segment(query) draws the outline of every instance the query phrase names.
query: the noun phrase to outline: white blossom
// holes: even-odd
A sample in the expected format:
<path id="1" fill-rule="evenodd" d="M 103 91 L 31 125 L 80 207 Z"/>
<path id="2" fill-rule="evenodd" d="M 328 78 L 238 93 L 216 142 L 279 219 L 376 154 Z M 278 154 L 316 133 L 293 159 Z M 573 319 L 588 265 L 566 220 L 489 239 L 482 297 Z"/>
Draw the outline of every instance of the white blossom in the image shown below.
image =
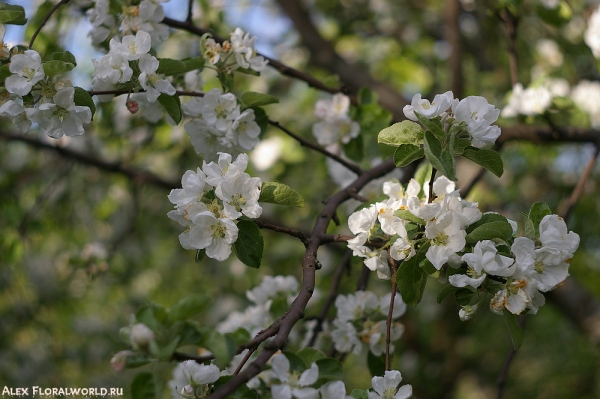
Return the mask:
<path id="1" fill-rule="evenodd" d="M 136 323 L 131 327 L 130 336 L 130 340 L 133 347 L 136 350 L 140 348 L 145 347 L 151 343 L 155 338 L 154 332 L 143 323 Z"/>
<path id="2" fill-rule="evenodd" d="M 467 126 L 467 130 L 472 138 L 472 145 L 476 147 L 480 148 L 488 144 L 493 144 L 500 135 L 500 127 L 491 124 L 496 121 L 501 111 L 490 104 L 489 105 L 485 98 L 480 96 L 470 96 L 462 100 L 455 100 L 452 105 L 452 111 L 456 120 L 460 122 L 465 122 Z"/>
<path id="3" fill-rule="evenodd" d="M 27 109 L 28 117 L 33 121 L 38 123 L 46 132 L 50 137 L 59 138 L 65 135 L 72 137 L 84 134 L 83 124 L 87 124 L 91 122 L 92 114 L 89 107 L 81 106 L 76 106 L 74 102 L 74 88 L 70 87 L 63 90 L 58 91 L 53 98 L 54 103 L 44 103 L 39 106 L 39 113 L 32 109 Z"/>
<path id="4" fill-rule="evenodd" d="M 588 21 L 588 26 L 585 31 L 584 38 L 585 43 L 590 47 L 595 58 L 600 58 L 600 7 L 598 7 L 591 15 Z"/>
<path id="5" fill-rule="evenodd" d="M 426 118 L 430 119 L 440 115 L 448 110 L 452 104 L 453 98 L 453 94 L 450 90 L 444 93 L 436 95 L 431 103 L 427 100 L 422 98 L 420 93 L 415 94 L 412 99 L 411 105 L 406 105 L 403 109 L 405 116 L 412 121 L 419 121 L 414 112 L 418 113 Z"/>
<path id="6" fill-rule="evenodd" d="M 205 249 L 208 257 L 221 261 L 227 259 L 231 253 L 231 245 L 237 240 L 238 234 L 238 228 L 232 220 L 227 218 L 218 218 L 211 212 L 202 212 L 193 219 L 194 224 L 190 231 L 190 238 L 192 247 L 196 249 Z"/>
<path id="7" fill-rule="evenodd" d="M 203 103 L 202 116 L 208 125 L 214 125 L 219 131 L 226 132 L 230 128 L 233 122 L 240 114 L 240 110 L 235 97 L 232 93 L 227 93 L 223 94 L 221 90 L 215 88 L 205 94 Z"/>
<path id="8" fill-rule="evenodd" d="M 377 376 L 373 376 L 372 381 L 373 391 L 368 391 L 368 399 L 409 399 L 412 395 L 412 385 L 404 385 L 400 387 L 400 384 L 402 380 L 401 373 L 396 370 L 387 370 L 383 377 Z"/>
<path id="9" fill-rule="evenodd" d="M 291 373 L 289 360 L 282 354 L 274 356 L 272 368 L 275 374 L 281 383 L 272 385 L 271 392 L 274 399 L 289 399 L 293 397 L 300 399 L 317 399 L 319 391 L 314 388 L 308 387 L 317 381 L 319 373 L 319 369 L 316 363 L 312 363 L 310 368 L 301 373 L 295 371 Z"/>
<path id="10" fill-rule="evenodd" d="M 128 60 L 139 60 L 142 56 L 150 51 L 151 47 L 151 39 L 150 34 L 140 29 L 135 36 L 131 35 L 124 36 L 121 42 L 113 38 L 110 43 L 110 52 L 119 52 L 125 54 Z"/>
<path id="11" fill-rule="evenodd" d="M 139 77 L 139 81 L 141 85 L 146 91 L 147 100 L 150 102 L 155 102 L 162 93 L 172 96 L 177 92 L 168 80 L 164 79 L 162 75 L 156 73 L 159 66 L 159 60 L 148 54 L 143 54 L 139 59 L 139 67 L 141 71 Z"/>
<path id="12" fill-rule="evenodd" d="M 27 50 L 22 54 L 17 54 L 12 57 L 10 62 L 9 69 L 12 75 L 6 78 L 5 82 L 5 86 L 8 92 L 21 96 L 27 95 L 35 84 L 44 78 L 45 74 L 42 65 L 42 61 L 39 53 L 34 50 Z"/>

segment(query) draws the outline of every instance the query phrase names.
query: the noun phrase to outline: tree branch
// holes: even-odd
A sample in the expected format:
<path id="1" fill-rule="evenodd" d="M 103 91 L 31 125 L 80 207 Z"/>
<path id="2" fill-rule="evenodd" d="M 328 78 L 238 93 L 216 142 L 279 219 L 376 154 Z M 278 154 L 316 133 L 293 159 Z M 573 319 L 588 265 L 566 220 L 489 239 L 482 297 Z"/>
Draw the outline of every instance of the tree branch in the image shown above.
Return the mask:
<path id="1" fill-rule="evenodd" d="M 463 60 L 463 50 L 462 41 L 459 24 L 459 20 L 461 12 L 461 6 L 459 0 L 448 0 L 446 4 L 446 39 L 453 49 L 449 59 L 449 62 L 452 73 L 452 83 L 451 87 L 453 93 L 456 98 L 462 98 L 464 89 L 464 79 L 462 67 Z"/>
<path id="2" fill-rule="evenodd" d="M 34 33 L 30 41 L 29 46 L 30 50 L 32 48 L 36 38 L 51 17 L 57 9 L 71 1 L 69 0 L 61 0 L 50 9 L 50 10 L 38 27 Z"/>

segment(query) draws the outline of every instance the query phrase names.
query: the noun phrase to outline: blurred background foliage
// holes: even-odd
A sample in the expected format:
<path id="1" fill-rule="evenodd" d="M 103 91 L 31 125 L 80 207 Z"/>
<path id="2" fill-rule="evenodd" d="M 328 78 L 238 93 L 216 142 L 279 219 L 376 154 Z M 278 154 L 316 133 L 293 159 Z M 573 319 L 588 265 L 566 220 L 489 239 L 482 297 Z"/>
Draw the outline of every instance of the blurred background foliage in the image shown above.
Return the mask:
<path id="1" fill-rule="evenodd" d="M 117 332 L 147 300 L 169 307 L 187 293 L 204 293 L 214 298 L 211 308 L 194 318 L 203 324 L 214 325 L 231 312 L 248 306 L 244 292 L 260 283 L 264 275 L 289 274 L 301 279 L 300 260 L 304 250 L 299 240 L 265 230 L 265 255 L 260 270 L 245 267 L 233 257 L 221 263 L 208 259 L 196 265 L 193 252 L 183 250 L 178 242 L 179 226 L 165 216 L 172 206 L 167 199 L 168 188 L 98 168 L 16 140 L 2 140 L 0 152 L 0 386 L 84 387 L 88 386 L 127 387 L 136 370 L 115 375 L 108 365 L 113 354 L 128 347 Z M 360 66 L 410 100 L 415 91 L 427 98 L 452 88 L 446 15 L 449 1 L 343 0 L 304 1 L 318 30 L 346 61 Z M 599 79 L 592 52 L 581 40 L 586 18 L 592 7 L 589 1 L 569 1 L 573 16 L 567 22 L 551 25 L 539 16 L 539 1 L 462 1 L 458 23 L 462 40 L 463 95 L 482 95 L 501 108 L 511 84 L 507 54 L 508 38 L 498 10 L 514 6 L 521 17 L 517 43 L 520 82 L 530 84 L 532 67 L 548 76 L 565 78 L 573 85 L 582 79 Z M 481 308 L 474 320 L 464 323 L 457 318 L 458 306 L 448 300 L 439 306 L 434 300 L 440 284 L 432 278 L 422 303 L 401 319 L 407 330 L 397 346 L 394 363 L 419 398 L 491 399 L 510 343 L 503 319 Z M 597 337 L 586 334 L 550 301 L 538 314 L 527 319 L 525 340 L 507 377 L 506 398 L 600 398 L 600 357 Z M 500 180 L 487 173 L 469 195 L 485 211 L 498 211 L 516 219 L 535 201 L 544 200 L 556 212 L 563 208 L 595 149 L 589 144 L 537 144 L 513 141 L 502 148 L 506 172 Z M 154 173 L 176 188 L 183 173 L 202 165 L 181 125 L 148 122 L 140 115 L 129 115 L 121 98 L 102 105 L 84 137 L 61 139 L 60 144 L 95 158 Z M 294 209 L 265 205 L 264 218 L 309 232 L 324 200 L 338 189 L 322 156 L 300 147 L 296 142 L 270 126 L 251 156 L 251 175 L 288 184 L 304 195 L 306 207 Z M 311 54 L 276 1 L 224 1 L 195 0 L 195 23 L 226 37 L 237 25 L 257 36 L 259 50 L 335 86 L 343 83 L 332 71 L 311 65 Z M 567 225 L 583 239 L 570 268 L 572 276 L 600 300 L 600 231 L 599 170 L 595 167 Z M 240 78 L 236 90 L 266 92 L 279 97 L 281 103 L 267 107 L 268 115 L 311 141 L 314 102 L 331 97 L 269 69 L 259 78 Z M 85 1 L 73 1 L 54 15 L 37 40 L 37 50 L 48 53 L 65 48 L 75 53 L 80 64 L 73 78 L 82 87 L 90 87 L 91 58 L 98 57 L 85 37 L 89 25 L 82 13 L 91 5 Z M 306 316 L 316 317 L 344 248 L 334 244 L 318 253 L 323 269 L 317 273 L 318 293 Z M 199 55 L 198 38 L 174 31 L 158 53 L 163 57 L 181 58 Z M 347 356 L 345 364 L 347 389 L 371 386 L 364 356 Z M 554 67 L 534 49 L 542 37 L 556 41 L 564 60 Z M 27 41 L 53 2 L 28 1 L 30 22 L 24 35 Z M 341 294 L 354 291 L 362 265 L 354 259 L 350 273 L 342 278 Z M 166 2 L 167 16 L 184 20 L 187 1 Z M 331 225 L 330 232 L 349 233 L 345 221 L 358 202 L 339 209 L 340 227 Z M 459 164 L 459 187 L 465 186 L 477 172 L 471 165 Z M 589 127 L 585 115 L 575 112 L 571 115 L 557 115 L 558 120 Z M 366 134 L 364 142 L 370 156 L 378 153 L 376 131 Z M 372 277 L 368 287 L 383 295 L 388 285 Z M 205 74 L 206 89 L 218 85 L 213 75 Z M 173 363 L 158 370 L 168 379 Z M 363 195 L 376 197 L 380 184 Z M 47 143 L 50 139 L 30 133 L 31 137 Z M 524 122 L 544 123 L 531 118 Z"/>

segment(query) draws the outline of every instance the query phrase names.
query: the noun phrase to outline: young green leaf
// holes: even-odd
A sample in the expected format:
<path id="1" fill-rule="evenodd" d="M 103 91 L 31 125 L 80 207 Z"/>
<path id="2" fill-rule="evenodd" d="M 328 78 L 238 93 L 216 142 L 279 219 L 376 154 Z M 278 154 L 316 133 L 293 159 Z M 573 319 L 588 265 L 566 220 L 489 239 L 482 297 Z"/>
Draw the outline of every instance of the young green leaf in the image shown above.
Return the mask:
<path id="1" fill-rule="evenodd" d="M 443 149 L 439 140 L 429 131 L 425 132 L 424 147 L 424 153 L 431 165 L 450 180 L 456 181 L 454 160 L 449 150 Z"/>
<path id="2" fill-rule="evenodd" d="M 215 357 L 215 364 L 221 368 L 227 366 L 236 353 L 236 346 L 233 339 L 222 334 L 209 327 L 201 328 L 202 339 L 200 346 L 205 348 L 212 352 Z"/>
<path id="3" fill-rule="evenodd" d="M 523 232 L 523 236 L 532 240 L 535 240 L 536 236 L 536 232 L 535 227 L 532 221 L 529 217 L 528 215 L 523 214 L 523 220 L 524 225 Z"/>
<path id="4" fill-rule="evenodd" d="M 452 285 L 448 283 L 442 287 L 437 296 L 437 302 L 440 303 L 447 297 L 459 290 L 459 288 Z"/>
<path id="5" fill-rule="evenodd" d="M 255 107 L 278 103 L 279 99 L 269 94 L 260 93 L 256 92 L 246 92 L 242 94 L 242 101 L 246 107 Z"/>
<path id="6" fill-rule="evenodd" d="M 75 66 L 73 63 L 56 60 L 50 60 L 52 61 L 47 61 L 42 64 L 45 74 L 50 77 L 71 71 Z"/>
<path id="7" fill-rule="evenodd" d="M 201 263 L 201 262 L 205 257 L 206 256 L 205 249 L 199 249 L 196 251 L 195 258 L 195 263 Z"/>
<path id="8" fill-rule="evenodd" d="M 366 390 L 353 389 L 350 396 L 356 399 L 368 399 L 368 394 Z"/>
<path id="9" fill-rule="evenodd" d="M 494 221 L 479 226 L 474 229 L 471 233 L 467 234 L 466 239 L 467 243 L 473 244 L 479 241 L 486 240 L 491 240 L 497 238 L 502 240 L 506 240 L 512 236 L 512 226 L 506 221 Z"/>
<path id="10" fill-rule="evenodd" d="M 194 70 L 197 70 L 202 71 L 204 67 L 205 63 L 205 61 L 204 57 L 195 57 L 193 58 L 188 58 L 181 60 L 185 65 L 186 71 L 187 72 Z"/>
<path id="11" fill-rule="evenodd" d="M 373 355 L 371 351 L 369 351 L 367 357 L 367 364 L 369 371 L 372 376 L 383 376 L 385 372 L 385 354 L 378 356 Z"/>
<path id="12" fill-rule="evenodd" d="M 420 248 L 417 254 L 408 260 L 406 260 L 401 264 L 397 273 L 397 281 L 400 292 L 405 303 L 415 306 L 420 302 L 427 282 L 427 273 L 418 265 L 425 257 L 425 255 L 430 245 L 429 242 Z"/>
<path id="13" fill-rule="evenodd" d="M 475 294 L 474 292 L 467 288 L 459 288 L 455 293 L 455 299 L 457 303 L 461 306 L 468 306 L 472 298 Z"/>
<path id="14" fill-rule="evenodd" d="M 304 201 L 301 195 L 292 188 L 282 183 L 271 181 L 262 184 L 259 202 L 263 202 L 284 205 L 300 207 L 304 207 Z"/>
<path id="15" fill-rule="evenodd" d="M 364 153 L 363 136 L 359 135 L 358 137 L 352 139 L 347 143 L 343 143 L 344 152 L 350 159 L 356 162 L 361 162 L 363 159 L 365 154 Z"/>
<path id="16" fill-rule="evenodd" d="M 190 294 L 182 299 L 168 310 L 167 315 L 167 323 L 171 324 L 177 321 L 184 320 L 206 308 L 211 301 L 210 297 L 199 294 Z"/>
<path id="17" fill-rule="evenodd" d="M 393 214 L 401 219 L 416 223 L 424 226 L 426 223 L 426 221 L 414 215 L 410 210 L 406 209 L 397 209 Z"/>
<path id="18" fill-rule="evenodd" d="M 2 2 L 0 5 L 0 24 L 25 25 L 27 22 L 27 20 L 24 8 L 20 6 L 8 4 Z"/>
<path id="19" fill-rule="evenodd" d="M 481 149 L 474 147 L 470 146 L 465 148 L 461 155 L 461 156 L 470 160 L 480 165 L 491 172 L 498 177 L 501 177 L 503 173 L 503 163 L 502 159 L 500 155 L 497 151 L 491 150 Z"/>
<path id="20" fill-rule="evenodd" d="M 441 122 L 438 118 L 429 119 L 423 116 L 417 112 L 415 112 L 415 115 L 418 119 L 420 123 L 424 126 L 426 130 L 430 131 L 440 142 L 445 140 L 447 136 L 443 129 Z"/>
<path id="21" fill-rule="evenodd" d="M 156 387 L 152 373 L 147 372 L 143 372 L 136 375 L 132 382 L 131 387 L 131 395 L 132 399 L 156 399 Z"/>
<path id="22" fill-rule="evenodd" d="M 394 153 L 394 162 L 397 167 L 403 167 L 408 165 L 414 161 L 419 159 L 424 156 L 424 150 L 418 146 L 410 144 L 400 144 Z"/>
<path id="23" fill-rule="evenodd" d="M 76 66 L 77 64 L 76 59 L 73 54 L 68 51 L 63 51 L 65 52 L 57 52 L 52 54 L 51 56 L 51 60 L 64 61 L 62 62 L 74 64 L 72 65 Z"/>
<path id="24" fill-rule="evenodd" d="M 311 365 L 312 363 L 324 358 L 327 358 L 327 355 L 325 353 L 318 349 L 310 347 L 306 347 L 296 353 L 296 355 L 302 359 L 306 365 Z"/>
<path id="25" fill-rule="evenodd" d="M 262 234 L 258 226 L 254 222 L 245 220 L 240 220 L 237 225 L 239 230 L 238 237 L 233 246 L 236 255 L 240 261 L 250 267 L 259 268 L 262 257 L 264 244 Z"/>
<path id="26" fill-rule="evenodd" d="M 96 111 L 96 107 L 94 102 L 91 96 L 87 91 L 80 87 L 74 87 L 74 101 L 75 105 L 80 106 L 86 106 L 90 108 L 92 115 L 92 120 Z"/>
<path id="27" fill-rule="evenodd" d="M 424 132 L 420 125 L 411 121 L 406 120 L 401 122 L 393 124 L 393 125 L 382 130 L 378 136 L 378 143 L 379 143 L 391 146 L 398 146 L 402 144 L 411 144 L 417 146 L 421 144 L 424 136 Z"/>
<path id="28" fill-rule="evenodd" d="M 266 113 L 262 108 L 258 107 L 253 107 L 251 108 L 254 112 L 255 116 L 255 122 L 257 123 L 261 130 L 261 135 L 264 135 L 269 125 L 269 119 Z"/>
<path id="29" fill-rule="evenodd" d="M 171 75 L 182 74 L 188 71 L 186 64 L 182 61 L 173 59 L 165 58 L 158 58 L 159 66 L 156 72 L 158 74 L 167 75 Z"/>
<path id="30" fill-rule="evenodd" d="M 426 182 L 430 181 L 432 177 L 432 165 L 427 161 L 423 161 L 425 162 L 421 162 L 415 173 L 414 178 L 420 184 L 421 189 L 418 195 L 420 197 L 425 195 L 423 188 Z"/>
<path id="31" fill-rule="evenodd" d="M 513 344 L 513 348 L 516 350 L 520 348 L 522 344 L 524 336 L 524 332 L 522 328 L 517 321 L 517 316 L 511 313 L 505 309 L 503 313 L 505 317 L 505 321 L 508 329 L 511 340 Z"/>
<path id="32" fill-rule="evenodd" d="M 293 371 L 302 372 L 304 371 L 311 366 L 311 364 L 306 364 L 304 360 L 293 352 L 286 350 L 282 351 L 282 352 L 286 357 L 288 360 L 290 364 L 290 372 L 295 372 Z"/>
<path id="33" fill-rule="evenodd" d="M 544 202 L 538 201 L 531 206 L 529 214 L 529 218 L 533 224 L 534 230 L 535 228 L 535 233 L 536 237 L 539 236 L 539 225 L 543 217 L 547 216 L 552 214 L 552 213 L 548 205 Z"/>
<path id="34" fill-rule="evenodd" d="M 339 380 L 343 379 L 342 365 L 339 360 L 332 358 L 327 357 L 317 360 L 316 362 L 319 371 L 319 375 L 318 379 L 314 385 L 319 386 L 327 382 L 335 380 Z"/>
<path id="35" fill-rule="evenodd" d="M 177 94 L 170 96 L 162 92 L 158 98 L 158 101 L 163 107 L 168 114 L 174 121 L 178 125 L 182 118 L 182 113 L 180 100 Z"/>

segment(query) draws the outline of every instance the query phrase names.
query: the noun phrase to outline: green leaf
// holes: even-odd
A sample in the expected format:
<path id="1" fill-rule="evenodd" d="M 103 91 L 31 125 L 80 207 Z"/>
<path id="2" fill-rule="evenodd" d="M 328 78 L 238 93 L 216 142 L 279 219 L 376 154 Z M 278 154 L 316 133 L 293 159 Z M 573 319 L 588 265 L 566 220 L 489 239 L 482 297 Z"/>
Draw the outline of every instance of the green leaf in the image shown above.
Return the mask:
<path id="1" fill-rule="evenodd" d="M 51 56 L 51 60 L 64 61 L 62 62 L 74 64 L 72 65 L 76 66 L 77 64 L 76 59 L 72 53 L 68 51 L 63 51 L 65 52 L 57 52 L 52 54 Z"/>
<path id="2" fill-rule="evenodd" d="M 421 162 L 415 173 L 414 178 L 420 184 L 421 189 L 417 196 L 421 197 L 425 195 L 423 189 L 425 183 L 430 181 L 432 176 L 432 167 L 429 162 L 425 161 L 426 162 Z"/>
<path id="3" fill-rule="evenodd" d="M 469 147 L 471 142 L 470 139 L 464 138 L 455 138 L 453 146 L 454 150 L 453 151 L 453 155 L 458 156 L 462 155 L 467 147 Z"/>
<path id="4" fill-rule="evenodd" d="M 400 144 L 394 153 L 394 162 L 397 167 L 403 167 L 408 165 L 414 161 L 419 159 L 424 156 L 424 150 L 418 146 L 410 144 Z"/>
<path id="5" fill-rule="evenodd" d="M 332 358 L 327 357 L 317 360 L 316 362 L 319 371 L 318 378 L 315 384 L 317 387 L 327 382 L 335 380 L 339 380 L 343 379 L 343 375 L 342 366 L 339 360 Z M 307 366 L 311 366 L 308 363 Z"/>
<path id="6" fill-rule="evenodd" d="M 300 207 L 304 207 L 304 201 L 301 195 L 292 188 L 282 183 L 272 181 L 262 183 L 259 202 L 273 203 L 276 204 Z"/>
<path id="7" fill-rule="evenodd" d="M 293 352 L 285 350 L 281 352 L 286 356 L 290 364 L 290 372 L 299 371 L 297 372 L 302 372 L 304 371 L 311 366 L 310 364 L 306 364 L 302 358 L 297 355 Z"/>
<path id="8" fill-rule="evenodd" d="M 205 59 L 202 57 L 196 57 L 192 58 L 188 58 L 181 60 L 185 65 L 186 69 L 186 73 L 187 72 L 194 70 L 203 70 L 205 63 Z"/>
<path id="9" fill-rule="evenodd" d="M 445 140 L 447 136 L 442 127 L 441 122 L 438 118 L 429 119 L 416 112 L 415 113 L 420 123 L 437 138 L 440 142 Z"/>
<path id="10" fill-rule="evenodd" d="M 522 344 L 524 336 L 524 332 L 522 328 L 517 321 L 517 316 L 511 313 L 505 309 L 503 312 L 505 317 L 505 321 L 508 329 L 511 340 L 513 344 L 513 348 L 516 350 L 520 348 Z"/>
<path id="11" fill-rule="evenodd" d="M 171 75 L 182 74 L 188 71 L 186 64 L 182 61 L 173 59 L 165 58 L 158 58 L 159 66 L 156 72 L 158 74 L 167 75 Z"/>
<path id="12" fill-rule="evenodd" d="M 251 335 L 250 334 L 246 329 L 242 328 L 238 328 L 237 330 L 231 333 L 227 333 L 226 335 L 232 338 L 237 346 L 242 345 L 246 343 L 251 339 Z"/>
<path id="13" fill-rule="evenodd" d="M 50 60 L 52 61 L 47 61 L 42 64 L 45 74 L 50 77 L 65 73 L 72 70 L 76 66 L 70 62 L 66 62 L 58 60 Z"/>
<path id="14" fill-rule="evenodd" d="M 470 146 L 465 148 L 461 156 L 470 160 L 480 165 L 491 172 L 498 177 L 501 177 L 503 173 L 503 163 L 502 159 L 500 155 L 497 151 L 491 150 L 481 149 L 474 147 Z"/>
<path id="15" fill-rule="evenodd" d="M 423 259 L 419 264 L 419 265 L 428 275 L 432 275 L 438 271 L 435 267 L 428 259 Z"/>
<path id="16" fill-rule="evenodd" d="M 237 72 L 249 75 L 256 76 L 260 76 L 260 72 L 254 70 L 249 68 L 239 68 L 234 71 Z"/>
<path id="17" fill-rule="evenodd" d="M 237 388 L 233 393 L 227 396 L 228 399 L 258 399 L 258 393 L 251 389 L 247 385 L 243 384 Z M 214 385 L 214 389 L 216 390 L 225 384 L 235 376 L 222 376 L 216 381 Z"/>
<path id="18" fill-rule="evenodd" d="M 406 209 L 398 209 L 392 214 L 404 220 L 405 220 L 416 223 L 420 225 L 425 225 L 426 221 L 416 216 L 408 210 Z"/>
<path id="19" fill-rule="evenodd" d="M 369 351 L 367 357 L 367 363 L 369 371 L 372 376 L 384 376 L 386 367 L 385 362 L 385 354 L 378 356 L 373 355 L 371 351 Z"/>
<path id="20" fill-rule="evenodd" d="M 425 132 L 424 147 L 424 153 L 431 165 L 450 180 L 456 181 L 455 172 L 454 160 L 449 150 L 443 150 L 440 141 L 429 131 Z"/>
<path id="21" fill-rule="evenodd" d="M 570 7 L 566 1 L 560 1 L 556 7 L 552 8 L 546 8 L 543 4 L 539 3 L 536 7 L 536 11 L 543 21 L 556 27 L 560 27 L 568 23 L 572 16 L 572 11 Z"/>
<path id="22" fill-rule="evenodd" d="M 10 72 L 10 68 L 9 65 L 3 65 L 1 66 L 0 67 L 0 83 L 3 83 L 7 77 L 11 76 L 12 74 L 12 72 Z"/>
<path id="23" fill-rule="evenodd" d="M 378 98 L 377 94 L 368 88 L 367 87 L 364 87 L 360 88 L 357 95 L 358 103 L 359 105 L 376 104 L 377 104 L 378 100 Z"/>
<path id="24" fill-rule="evenodd" d="M 356 399 L 368 399 L 368 394 L 366 390 L 353 389 L 350 396 L 351 396 Z"/>
<path id="25" fill-rule="evenodd" d="M 165 361 L 171 359 L 172 356 L 175 351 L 175 350 L 179 345 L 180 337 L 178 336 L 173 339 L 166 345 L 161 347 L 158 356 L 159 359 Z"/>
<path id="26" fill-rule="evenodd" d="M 24 8 L 20 6 L 3 3 L 0 3 L 0 23 L 4 24 L 23 25 L 27 24 L 27 20 Z"/>
<path id="27" fill-rule="evenodd" d="M 327 355 L 319 349 L 307 347 L 295 353 L 302 359 L 306 365 L 311 365 L 312 363 L 324 358 L 327 358 Z"/>
<path id="28" fill-rule="evenodd" d="M 196 322 L 190 321 L 185 321 L 181 326 L 179 330 L 179 334 L 180 338 L 179 342 L 179 346 L 194 345 L 199 345 L 203 338 L 201 333 Z"/>
<path id="29" fill-rule="evenodd" d="M 347 143 L 343 144 L 344 153 L 352 160 L 357 162 L 361 162 L 364 157 L 364 153 L 363 136 L 359 135 L 358 137 L 352 139 Z"/>
<path id="30" fill-rule="evenodd" d="M 146 305 L 139 309 L 135 316 L 136 321 L 144 324 L 149 328 L 155 332 L 159 332 L 162 328 L 162 324 L 166 318 L 166 310 L 162 307 L 154 303 L 150 303 Z"/>
<path id="31" fill-rule="evenodd" d="M 160 93 L 162 94 L 158 97 L 158 101 L 163 107 L 167 113 L 174 121 L 178 125 L 182 118 L 182 113 L 180 99 L 177 94 L 170 96 L 164 93 Z"/>
<path id="32" fill-rule="evenodd" d="M 200 345 L 212 352 L 215 357 L 215 363 L 218 367 L 223 368 L 228 365 L 236 353 L 236 346 L 233 338 L 221 334 L 211 328 L 207 327 L 201 330 L 202 338 Z"/>
<path id="33" fill-rule="evenodd" d="M 224 72 L 219 74 L 219 80 L 225 92 L 231 92 L 235 85 L 234 73 L 230 73 Z M 235 71 L 239 71 L 241 69 L 239 69 Z"/>
<path id="34" fill-rule="evenodd" d="M 474 229 L 471 233 L 467 234 L 466 239 L 467 242 L 473 244 L 479 241 L 486 240 L 491 240 L 497 238 L 502 240 L 506 240 L 512 236 L 512 228 L 508 222 L 506 220 L 502 221 L 495 221 L 484 224 Z"/>
<path id="35" fill-rule="evenodd" d="M 246 107 L 255 107 L 278 103 L 279 99 L 269 94 L 260 93 L 256 92 L 245 92 L 242 96 L 242 101 Z"/>
<path id="36" fill-rule="evenodd" d="M 168 309 L 166 322 L 171 324 L 177 321 L 184 320 L 197 313 L 205 309 L 211 301 L 210 297 L 199 294 L 190 294 Z"/>
<path id="37" fill-rule="evenodd" d="M 127 356 L 125 359 L 125 368 L 130 369 L 140 367 L 149 363 L 154 359 L 150 356 L 151 355 L 135 353 L 137 354 L 132 354 Z"/>
<path id="38" fill-rule="evenodd" d="M 536 236 L 536 232 L 535 227 L 531 219 L 527 215 L 523 214 L 524 223 L 524 227 L 523 232 L 524 237 L 531 239 L 531 240 L 535 240 Z"/>
<path id="39" fill-rule="evenodd" d="M 239 260 L 248 266 L 259 269 L 262 257 L 264 244 L 262 234 L 258 226 L 253 221 L 240 220 L 237 225 L 239 230 L 237 239 L 234 244 L 234 250 Z"/>
<path id="40" fill-rule="evenodd" d="M 200 249 L 196 251 L 195 258 L 195 263 L 199 263 L 205 258 L 206 254 L 204 249 Z"/>
<path id="41" fill-rule="evenodd" d="M 131 385 L 131 395 L 132 399 L 154 399 L 156 396 L 156 386 L 154 382 L 154 379 L 152 374 L 148 372 L 144 372 L 136 375 Z"/>
<path id="42" fill-rule="evenodd" d="M 549 207 L 546 203 L 540 201 L 535 203 L 531 206 L 529 214 L 529 218 L 533 225 L 535 232 L 535 236 L 538 237 L 539 235 L 539 225 L 543 217 L 547 216 L 552 214 L 552 213 Z"/>
<path id="43" fill-rule="evenodd" d="M 267 115 L 263 109 L 259 107 L 252 107 L 254 108 L 250 108 L 254 111 L 255 117 L 255 121 L 259 126 L 261 130 L 261 135 L 264 135 L 269 125 L 269 120 Z"/>
<path id="44" fill-rule="evenodd" d="M 471 233 L 474 230 L 478 227 L 491 222 L 498 221 L 502 221 L 508 223 L 507 219 L 503 216 L 497 213 L 486 213 L 482 215 L 482 217 L 478 221 L 468 226 L 466 230 L 467 234 Z"/>
<path id="45" fill-rule="evenodd" d="M 378 136 L 378 143 L 396 147 L 402 144 L 409 144 L 417 146 L 423 142 L 424 132 L 420 125 L 411 121 L 406 120 L 401 122 L 393 124 L 393 125 L 382 130 Z"/>
<path id="46" fill-rule="evenodd" d="M 437 302 L 440 303 L 447 297 L 459 290 L 459 288 L 452 285 L 448 283 L 442 287 L 437 296 Z"/>
<path id="47" fill-rule="evenodd" d="M 467 288 L 459 288 L 455 293 L 455 299 L 457 303 L 461 306 L 467 306 L 470 302 L 472 298 L 475 294 L 474 292 Z"/>
<path id="48" fill-rule="evenodd" d="M 96 111 L 96 107 L 91 95 L 84 89 L 80 87 L 74 87 L 74 101 L 75 105 L 80 106 L 85 106 L 91 109 L 92 116 L 92 120 Z"/>
<path id="49" fill-rule="evenodd" d="M 430 245 L 428 242 L 419 249 L 416 255 L 409 259 L 402 262 L 397 273 L 397 281 L 400 292 L 405 303 L 415 306 L 420 302 L 427 282 L 427 273 L 418 265 L 425 257 L 425 255 Z"/>

